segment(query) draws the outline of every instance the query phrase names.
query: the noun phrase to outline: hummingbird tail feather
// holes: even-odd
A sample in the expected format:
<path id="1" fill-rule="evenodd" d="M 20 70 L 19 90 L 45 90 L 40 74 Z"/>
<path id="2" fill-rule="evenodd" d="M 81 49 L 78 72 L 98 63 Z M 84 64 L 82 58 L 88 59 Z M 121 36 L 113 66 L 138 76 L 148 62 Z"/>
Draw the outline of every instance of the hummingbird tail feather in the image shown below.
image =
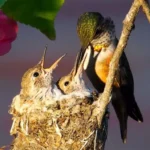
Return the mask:
<path id="1" fill-rule="evenodd" d="M 140 110 L 135 100 L 136 99 L 132 99 L 132 103 L 130 103 L 129 107 L 128 105 L 129 109 L 128 107 L 128 113 L 130 117 L 136 121 L 141 122 L 143 122 L 143 118 Z M 130 100 L 130 102 L 131 102 L 131 101 Z M 131 104 L 132 104 L 132 105 L 131 106 Z"/>
<path id="2" fill-rule="evenodd" d="M 128 116 L 126 111 L 121 111 L 122 108 L 121 107 L 119 108 L 118 104 L 116 105 L 113 103 L 114 108 L 119 121 L 120 127 L 121 136 L 123 143 L 126 143 L 127 135 L 127 120 Z"/>
<path id="3" fill-rule="evenodd" d="M 127 126 L 128 114 L 125 102 L 122 96 L 119 91 L 116 90 L 116 92 L 113 92 L 112 100 L 112 104 L 116 113 L 117 117 L 119 121 L 120 127 L 121 136 L 123 143 L 126 143 L 127 137 Z"/>

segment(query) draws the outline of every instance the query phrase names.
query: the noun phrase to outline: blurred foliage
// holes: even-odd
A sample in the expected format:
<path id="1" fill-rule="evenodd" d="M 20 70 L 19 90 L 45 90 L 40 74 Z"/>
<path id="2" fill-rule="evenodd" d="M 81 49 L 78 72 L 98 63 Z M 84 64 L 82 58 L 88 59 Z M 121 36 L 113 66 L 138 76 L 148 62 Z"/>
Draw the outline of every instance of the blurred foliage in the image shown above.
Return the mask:
<path id="1" fill-rule="evenodd" d="M 54 24 L 54 21 L 56 16 L 58 12 L 62 6 L 64 2 L 64 0 L 0 0 L 0 7 L 7 16 L 15 20 L 20 22 L 21 23 L 25 23 L 23 24 L 29 25 L 38 29 L 50 39 L 55 41 L 56 35 Z"/>
<path id="2" fill-rule="evenodd" d="M 0 9 L 2 6 L 6 1 L 7 0 L 0 0 Z"/>

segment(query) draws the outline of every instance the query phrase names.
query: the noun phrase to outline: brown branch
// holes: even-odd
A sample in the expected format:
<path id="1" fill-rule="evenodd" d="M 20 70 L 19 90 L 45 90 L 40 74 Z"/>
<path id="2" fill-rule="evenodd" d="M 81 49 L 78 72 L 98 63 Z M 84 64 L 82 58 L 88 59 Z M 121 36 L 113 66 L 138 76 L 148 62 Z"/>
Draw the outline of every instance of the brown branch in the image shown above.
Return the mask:
<path id="1" fill-rule="evenodd" d="M 129 38 L 131 32 L 134 25 L 134 22 L 137 15 L 139 11 L 139 9 L 141 5 L 138 0 L 134 0 L 134 1 L 130 9 L 123 22 L 123 27 L 120 39 L 116 49 L 113 57 L 110 64 L 110 68 L 109 73 L 107 78 L 107 82 L 102 96 L 99 100 L 101 108 L 101 110 L 102 114 L 104 114 L 107 106 L 108 105 L 112 89 L 112 87 L 114 79 L 115 73 L 118 67 L 119 60 L 123 52 L 123 51 L 127 44 L 127 42 Z M 104 115 L 100 115 L 102 116 L 99 116 L 99 122 L 101 123 L 103 116 Z"/>
<path id="2" fill-rule="evenodd" d="M 145 14 L 149 22 L 150 22 L 150 8 L 148 0 L 139 0 L 140 3 L 143 9 L 143 11 Z"/>

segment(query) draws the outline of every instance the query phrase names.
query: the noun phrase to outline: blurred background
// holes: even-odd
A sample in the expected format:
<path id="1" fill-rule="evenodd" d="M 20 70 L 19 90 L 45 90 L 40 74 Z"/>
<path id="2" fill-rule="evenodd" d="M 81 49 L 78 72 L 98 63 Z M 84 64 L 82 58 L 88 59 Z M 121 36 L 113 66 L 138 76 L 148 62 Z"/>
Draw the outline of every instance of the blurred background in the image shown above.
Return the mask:
<path id="1" fill-rule="evenodd" d="M 110 16 L 114 20 L 116 27 L 116 31 L 118 39 L 122 29 L 122 22 L 131 5 L 132 1 L 128 0 L 123 1 L 117 0 L 66 0 L 65 3 L 58 14 L 55 23 L 56 32 L 56 36 L 57 36 L 55 41 L 51 41 L 41 33 L 37 30 L 29 26 L 19 24 L 19 33 L 17 39 L 13 42 L 11 51 L 7 55 L 0 57 L 0 93 L 1 97 L 0 102 L 0 146 L 10 144 L 12 137 L 10 137 L 9 132 L 11 125 L 11 117 L 8 113 L 9 105 L 11 104 L 13 97 L 20 92 L 20 84 L 21 78 L 24 72 L 29 68 L 35 65 L 40 59 L 43 53 L 44 47 L 48 43 L 48 49 L 46 59 L 46 66 L 48 66 L 59 57 L 63 54 L 67 52 L 67 55 L 61 62 L 59 66 L 56 70 L 54 74 L 54 79 L 57 80 L 60 76 L 64 75 L 69 72 L 73 65 L 77 51 L 78 52 L 80 48 L 79 40 L 76 31 L 76 25 L 78 17 L 84 12 L 89 11 L 97 11 L 101 13 L 105 16 Z M 108 137 L 106 145 L 106 150 L 150 150 L 149 138 L 150 140 L 150 120 L 149 118 L 150 108 L 150 47 L 149 49 L 150 42 L 149 33 L 150 35 L 150 25 L 141 9 L 135 23 L 135 29 L 132 33 L 129 40 L 128 45 L 125 51 L 127 55 L 133 73 L 135 84 L 135 94 L 136 100 L 143 114 L 144 119 L 144 123 L 140 124 L 134 121 L 129 118 L 128 125 L 128 135 L 127 144 L 123 144 L 120 137 L 120 131 L 118 121 L 114 112 L 111 105 L 111 111 L 109 123 L 109 130 Z M 91 86 L 89 82 L 88 81 L 88 85 Z"/>

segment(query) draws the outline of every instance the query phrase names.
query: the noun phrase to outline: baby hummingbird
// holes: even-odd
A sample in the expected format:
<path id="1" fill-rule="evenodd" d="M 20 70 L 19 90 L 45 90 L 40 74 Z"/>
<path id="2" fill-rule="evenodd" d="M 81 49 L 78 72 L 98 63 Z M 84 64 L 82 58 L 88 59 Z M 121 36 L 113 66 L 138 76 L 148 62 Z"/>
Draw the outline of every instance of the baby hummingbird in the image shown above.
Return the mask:
<path id="1" fill-rule="evenodd" d="M 60 61 L 65 55 L 62 56 L 58 59 L 48 68 L 44 68 L 44 63 L 47 47 L 45 47 L 44 53 L 41 59 L 38 64 L 31 68 L 27 70 L 24 74 L 22 78 L 21 85 L 21 90 L 19 94 L 14 97 L 10 108 L 9 113 L 13 115 L 18 116 L 28 113 L 29 113 L 34 110 L 39 109 L 43 111 L 47 111 L 47 105 L 55 103 L 59 98 L 59 97 L 63 95 L 61 91 L 57 88 L 56 84 L 52 79 L 52 73 L 57 66 Z M 17 128 L 19 125 L 23 133 L 28 134 L 28 121 L 25 119 L 17 120 L 17 118 L 16 117 L 13 121 L 13 123 L 10 131 L 11 135 L 18 133 L 17 132 L 16 126 Z"/>
<path id="2" fill-rule="evenodd" d="M 53 94 L 53 90 L 58 91 L 60 90 L 57 90 L 57 87 L 52 79 L 52 73 L 53 71 L 57 66 L 60 61 L 65 55 L 62 56 L 57 60 L 53 63 L 53 65 L 48 68 L 45 69 L 44 66 L 45 55 L 46 53 L 47 47 L 45 47 L 44 53 L 41 60 L 40 61 L 37 65 L 31 68 L 26 71 L 22 78 L 21 86 L 22 90 L 21 91 L 21 95 L 27 98 L 27 97 L 31 98 L 30 97 L 40 94 L 38 95 L 47 94 L 45 93 Z M 46 92 L 47 91 L 49 92 Z"/>
<path id="3" fill-rule="evenodd" d="M 84 61 L 86 57 L 86 55 L 84 55 L 84 57 L 81 62 L 79 66 L 77 68 L 77 60 L 76 60 L 73 68 L 69 74 L 65 76 L 60 78 L 57 82 L 58 87 L 66 94 L 75 93 L 77 93 L 77 95 L 80 95 L 80 92 L 82 96 L 90 96 L 90 91 L 85 85 L 85 83 L 82 76 L 83 71 L 83 67 Z M 77 56 L 78 58 L 78 54 L 79 54 L 78 52 Z"/>

